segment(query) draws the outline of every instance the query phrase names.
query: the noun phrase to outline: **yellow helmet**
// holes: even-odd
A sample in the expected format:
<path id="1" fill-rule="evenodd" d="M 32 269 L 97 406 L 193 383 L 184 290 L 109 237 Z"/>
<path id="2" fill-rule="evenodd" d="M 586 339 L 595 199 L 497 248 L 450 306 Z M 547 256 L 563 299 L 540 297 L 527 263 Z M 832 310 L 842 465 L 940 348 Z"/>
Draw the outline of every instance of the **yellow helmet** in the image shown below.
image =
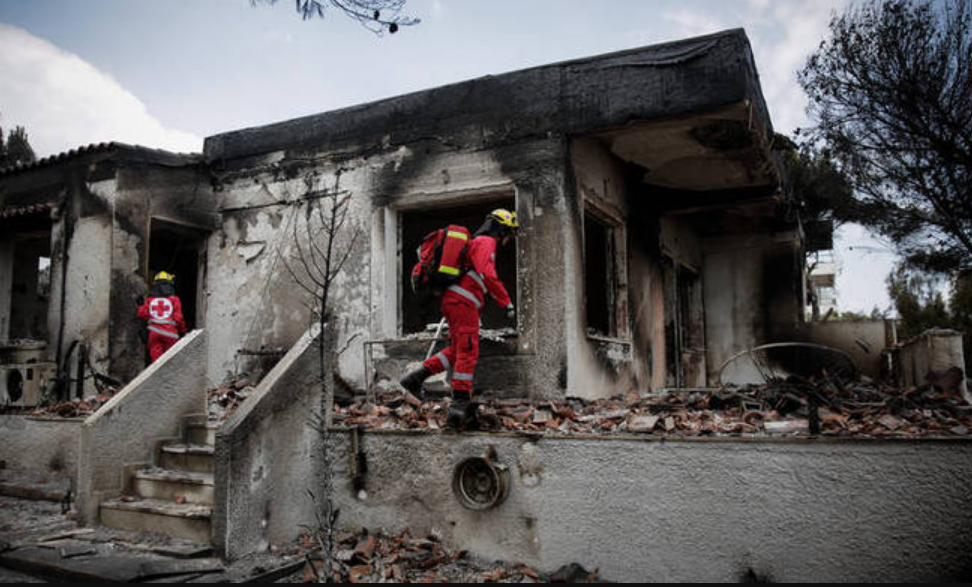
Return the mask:
<path id="1" fill-rule="evenodd" d="M 154 283 L 174 283 L 175 275 L 162 271 L 155 275 L 154 279 Z"/>
<path id="2" fill-rule="evenodd" d="M 511 212 L 505 209 L 496 209 L 490 213 L 489 217 L 495 219 L 500 224 L 514 230 L 519 228 L 517 221 L 515 212 Z"/>

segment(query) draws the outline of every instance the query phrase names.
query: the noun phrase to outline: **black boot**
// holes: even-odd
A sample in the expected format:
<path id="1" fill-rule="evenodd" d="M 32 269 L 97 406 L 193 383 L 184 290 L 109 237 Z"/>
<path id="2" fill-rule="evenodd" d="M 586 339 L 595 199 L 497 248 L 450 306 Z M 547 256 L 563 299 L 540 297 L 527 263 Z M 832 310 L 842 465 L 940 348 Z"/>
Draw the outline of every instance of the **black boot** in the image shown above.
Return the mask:
<path id="1" fill-rule="evenodd" d="M 422 400 L 422 384 L 431 374 L 430 370 L 423 365 L 422 367 L 405 375 L 400 381 L 400 385 L 412 394 Z"/>
<path id="2" fill-rule="evenodd" d="M 475 412 L 479 407 L 471 401 L 471 394 L 464 392 L 453 392 L 453 399 L 447 414 L 446 425 L 446 429 L 459 430 L 464 429 L 469 422 L 475 418 Z"/>

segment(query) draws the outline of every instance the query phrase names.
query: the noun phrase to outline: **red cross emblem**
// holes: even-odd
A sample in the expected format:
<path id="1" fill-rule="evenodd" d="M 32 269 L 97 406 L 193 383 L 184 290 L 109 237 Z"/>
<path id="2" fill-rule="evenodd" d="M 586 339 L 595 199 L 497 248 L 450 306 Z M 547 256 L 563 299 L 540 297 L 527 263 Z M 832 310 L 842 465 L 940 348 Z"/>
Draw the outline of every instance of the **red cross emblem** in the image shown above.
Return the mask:
<path id="1" fill-rule="evenodd" d="M 166 298 L 157 298 L 150 303 L 149 310 L 151 315 L 154 319 L 161 320 L 169 319 L 173 312 L 173 305 L 171 301 Z"/>

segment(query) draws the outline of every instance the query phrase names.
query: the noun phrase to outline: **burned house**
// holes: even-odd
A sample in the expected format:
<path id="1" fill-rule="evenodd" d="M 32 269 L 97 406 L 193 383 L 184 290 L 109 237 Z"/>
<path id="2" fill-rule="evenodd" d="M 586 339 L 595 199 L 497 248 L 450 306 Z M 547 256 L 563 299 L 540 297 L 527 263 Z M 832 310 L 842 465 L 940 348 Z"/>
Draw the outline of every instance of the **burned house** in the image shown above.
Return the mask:
<path id="1" fill-rule="evenodd" d="M 968 462 L 969 443 L 822 443 L 715 438 L 672 443 L 655 436 L 547 436 L 510 433 L 454 435 L 422 430 L 335 428 L 328 445 L 306 422 L 326 413 L 320 397 L 320 375 L 360 397 L 400 377 L 407 363 L 425 357 L 438 309 L 413 298 L 407 277 L 424 234 L 451 223 L 475 229 L 494 208 L 514 209 L 522 227 L 515 242 L 496 261 L 517 309 L 516 326 L 506 331 L 495 305 L 483 312 L 484 339 L 475 385 L 492 399 L 589 400 L 675 388 L 704 388 L 752 377 L 729 360 L 754 346 L 806 336 L 804 233 L 773 153 L 772 128 L 748 40 L 740 29 L 702 37 L 491 76 L 312 116 L 208 137 L 202 155 L 178 155 L 115 144 L 94 147 L 0 173 L 0 333 L 21 347 L 34 345 L 61 380 L 74 368 L 131 383 L 76 430 L 57 429 L 65 455 L 49 456 L 77 471 L 78 508 L 85 522 L 154 528 L 212 542 L 229 559 L 292 539 L 317 513 L 308 495 L 329 467 L 347 524 L 436 533 L 446 542 L 486 557 L 515 558 L 553 568 L 577 558 L 613 578 L 632 580 L 664 568 L 663 578 L 724 580 L 767 568 L 774 578 L 873 577 L 881 564 L 900 577 L 935 577 L 935 567 L 961 571 L 969 540 L 947 540 L 969 521 L 967 513 L 938 521 L 904 542 L 929 560 L 904 574 L 885 535 L 947 511 L 969 511 L 969 495 L 954 483 L 955 463 Z M 158 268 L 176 273 L 195 330 L 147 370 L 133 312 L 149 276 Z M 338 208 L 345 215 L 332 243 L 344 263 L 329 292 L 335 368 L 320 373 L 316 308 L 302 281 L 320 260 L 315 238 Z M 172 479 L 138 472 L 153 465 L 186 467 L 200 474 L 189 513 L 177 523 L 173 503 L 152 513 L 150 484 Z M 233 375 L 264 373 L 245 405 L 223 423 L 206 423 L 206 389 Z M 456 500 L 454 472 L 467 466 L 490 478 L 487 508 Z M 853 502 L 878 531 L 860 538 L 837 515 L 855 484 L 866 483 L 873 495 Z M 3 423 L 8 448 L 45 444 L 55 423 Z M 795 552 L 797 525 L 824 554 L 804 561 Z M 928 482 L 947 486 L 918 510 L 909 509 Z M 852 558 L 848 544 L 872 550 L 868 565 Z M 138 507 L 117 498 L 128 491 L 144 498 Z M 50 272 L 50 293 L 37 285 L 44 270 Z M 829 512 L 815 524 L 811 512 Z"/>
<path id="2" fill-rule="evenodd" d="M 356 336 L 365 350 L 342 355 L 340 375 L 361 390 L 384 378 L 397 378 L 406 362 L 422 356 L 428 344 L 427 324 L 439 322 L 437 306 L 417 304 L 407 284 L 415 250 L 427 232 L 448 224 L 464 224 L 474 231 L 489 211 L 500 206 L 516 211 L 522 227 L 514 248 L 501 252 L 496 262 L 519 311 L 515 335 L 485 342 L 476 385 L 506 395 L 601 397 L 631 390 L 704 386 L 712 382 L 724 360 L 737 350 L 793 332 L 803 312 L 803 261 L 800 226 L 783 192 L 771 145 L 772 131 L 745 36 L 735 32 L 479 79 L 334 112 L 209 137 L 204 150 L 216 178 L 225 222 L 220 238 L 228 245 L 212 255 L 210 279 L 229 288 L 217 297 L 236 300 L 233 320 L 217 320 L 211 334 L 227 341 L 227 354 L 255 327 L 258 341 L 291 340 L 306 322 L 283 279 L 266 282 L 281 272 L 275 253 L 305 198 L 334 187 L 352 196 L 357 226 L 368 235 L 354 252 L 334 303 L 341 313 L 342 346 Z M 502 327 L 498 307 L 484 311 L 483 328 Z M 265 298 L 240 305 L 239 291 L 266 294 Z"/>
<path id="3" fill-rule="evenodd" d="M 14 282 L 5 286 L 2 339 L 48 342 L 45 359 L 60 364 L 72 345 L 82 346 L 95 371 L 127 382 L 144 366 L 131 309 L 155 270 L 174 272 L 192 326 L 205 328 L 212 340 L 207 369 L 213 383 L 250 366 L 249 349 L 289 348 L 311 322 L 305 294 L 284 266 L 297 252 L 301 219 L 335 190 L 350 197 L 351 225 L 366 237 L 357 239 L 333 297 L 343 344 L 354 343 L 338 365 L 341 379 L 361 392 L 383 378 L 396 378 L 406 362 L 420 356 L 431 337 L 426 325 L 440 321 L 436 303 L 418 304 L 407 283 L 417 244 L 427 232 L 450 223 L 476 228 L 490 210 L 501 206 L 516 211 L 523 227 L 514 247 L 501 251 L 497 266 L 519 309 L 516 331 L 485 341 L 477 386 L 507 395 L 602 397 L 632 390 L 704 386 L 717 382 L 719 366 L 737 350 L 790 336 L 802 317 L 804 284 L 801 228 L 780 181 L 771 146 L 772 131 L 745 36 L 729 33 L 479 79 L 339 111 L 208 137 L 203 156 L 184 156 L 117 144 L 94 146 L 5 172 L 2 183 L 5 258 Z M 485 329 L 502 327 L 499 309 L 488 307 L 482 319 Z M 32 296 L 39 274 L 52 281 L 49 294 Z"/>
<path id="4" fill-rule="evenodd" d="M 199 157 L 113 143 L 93 145 L 0 173 L 0 337 L 4 364 L 12 365 L 6 380 L 24 379 L 23 392 L 18 399 L 9 394 L 15 385 L 8 385 L 6 403 L 34 406 L 45 389 L 53 399 L 90 396 L 110 380 L 128 382 L 145 367 L 139 323 L 131 319 L 152 273 L 163 267 L 178 271 L 183 278 L 180 288 L 191 326 L 203 327 L 201 284 L 205 277 L 205 239 L 216 224 L 208 175 Z"/>

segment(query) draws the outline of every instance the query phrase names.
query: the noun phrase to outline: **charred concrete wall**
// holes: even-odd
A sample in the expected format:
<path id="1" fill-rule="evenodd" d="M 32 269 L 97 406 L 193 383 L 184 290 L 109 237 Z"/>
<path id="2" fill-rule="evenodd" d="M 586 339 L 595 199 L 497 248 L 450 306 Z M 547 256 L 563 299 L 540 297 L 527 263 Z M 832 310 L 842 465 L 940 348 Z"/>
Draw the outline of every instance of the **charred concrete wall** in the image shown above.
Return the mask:
<path id="1" fill-rule="evenodd" d="M 134 316 L 141 298 L 147 293 L 153 270 L 164 268 L 165 260 L 173 251 L 151 251 L 150 244 L 154 228 L 160 221 L 199 233 L 202 239 L 216 228 L 217 220 L 215 201 L 207 170 L 197 166 L 175 168 L 152 166 L 134 166 L 120 168 L 109 201 L 110 225 L 110 300 L 108 321 L 110 346 L 107 350 L 112 374 L 123 381 L 130 381 L 145 365 L 143 354 L 144 344 L 138 336 L 145 324 Z M 201 279 L 198 286 L 204 292 L 207 280 Z M 206 278 L 204 265 L 201 269 L 202 277 Z M 176 275 L 177 280 L 191 277 Z M 183 306 L 188 307 L 187 300 L 183 300 Z"/>
<path id="2" fill-rule="evenodd" d="M 811 322 L 805 323 L 804 330 L 808 341 L 844 351 L 850 355 L 861 373 L 876 380 L 888 374 L 889 370 L 882 355 L 883 351 L 892 346 L 888 330 L 888 323 L 883 320 L 867 320 L 863 321 L 843 321 Z"/>
<path id="3" fill-rule="evenodd" d="M 214 378 L 242 369 L 236 353 L 242 348 L 291 345 L 310 320 L 299 289 L 276 260 L 293 256 L 291 223 L 308 198 L 332 188 L 340 174 L 342 192 L 352 195 L 355 216 L 351 224 L 368 232 L 368 238 L 349 260 L 347 277 L 335 292 L 342 339 L 339 344 L 390 340 L 399 346 L 373 363 L 349 351 L 340 358 L 341 379 L 357 389 L 372 383 L 365 376 L 396 377 L 407 362 L 424 356 L 420 343 L 402 352 L 402 274 L 412 262 L 402 242 L 404 215 L 418 210 L 512 198 L 523 228 L 517 242 L 518 337 L 484 353 L 476 384 L 520 394 L 563 394 L 598 397 L 624 390 L 665 384 L 665 368 L 664 293 L 655 245 L 638 247 L 618 270 L 600 280 L 611 285 L 599 323 L 602 336 L 588 336 L 583 239 L 585 220 L 596 215 L 607 225 L 604 246 L 627 259 L 629 246 L 644 229 L 644 213 L 629 221 L 628 172 L 597 140 L 572 138 L 612 130 L 624 130 L 651 120 L 693 116 L 701 112 L 732 112 L 770 128 L 748 42 L 742 30 L 477 79 L 337 111 L 208 137 L 203 149 L 218 178 L 223 219 L 218 241 L 209 243 L 214 290 L 207 322 L 215 337 L 209 370 Z M 703 357 L 696 378 L 703 378 L 706 369 Z"/>
<path id="4" fill-rule="evenodd" d="M 759 579 L 770 581 L 943 581 L 967 579 L 972 569 L 968 555 L 972 540 L 967 529 L 972 520 L 972 497 L 967 490 L 967 463 L 972 454 L 972 445 L 962 441 L 875 441 L 803 442 L 758 440 L 669 442 L 610 439 L 526 439 L 509 435 L 365 434 L 358 443 L 368 466 L 364 495 L 353 490 L 348 470 L 348 435 L 335 439 L 336 499 L 343 527 L 439 534 L 447 545 L 487 560 L 523 561 L 547 572 L 574 561 L 612 581 L 725 582 Z M 480 512 L 463 508 L 452 494 L 452 472 L 460 461 L 490 453 L 509 470 L 509 496 L 496 508 Z"/>
<path id="5" fill-rule="evenodd" d="M 762 344 L 795 340 L 801 321 L 800 285 L 802 268 L 799 240 L 791 233 L 776 233 L 708 238 L 703 241 L 704 266 L 703 270 L 708 376 L 710 382 L 718 384 L 721 367 L 736 354 Z M 734 361 L 723 375 L 724 382 L 743 383 L 763 383 L 762 377 L 746 361 Z"/>
<path id="6" fill-rule="evenodd" d="M 629 195 L 621 162 L 593 138 L 579 138 L 571 141 L 571 164 L 576 186 L 570 211 L 572 220 L 567 232 L 568 252 L 566 338 L 568 342 L 568 377 L 571 395 L 593 399 L 649 388 L 652 370 L 651 359 L 652 352 L 651 325 L 656 318 L 651 296 L 652 281 L 646 274 L 647 265 L 658 260 L 629 252 L 638 248 L 631 244 L 632 234 L 640 232 L 642 227 L 632 222 L 629 210 Z M 586 216 L 593 216 L 607 234 L 608 255 L 584 243 L 595 236 L 585 234 L 585 230 L 594 226 Z M 610 332 L 596 332 L 591 323 L 596 309 L 588 306 L 598 303 L 605 304 L 612 315 L 606 316 Z M 596 288 L 608 289 L 605 296 L 598 298 Z"/>
<path id="7" fill-rule="evenodd" d="M 363 342 L 371 340 L 401 341 L 402 353 L 387 355 L 371 373 L 397 379 L 407 362 L 423 358 L 428 342 L 408 344 L 402 328 L 402 276 L 414 263 L 412 248 L 401 243 L 405 213 L 500 200 L 513 202 L 523 227 L 516 244 L 518 337 L 483 359 L 477 372 L 477 385 L 520 393 L 556 393 L 566 387 L 566 359 L 560 327 L 564 314 L 564 235 L 570 226 L 564 201 L 566 143 L 557 137 L 525 141 L 485 151 L 457 136 L 450 141 L 428 139 L 405 145 L 389 143 L 378 149 L 343 152 L 289 150 L 225 164 L 218 172 L 222 227 L 209 246 L 211 292 L 207 322 L 216 344 L 211 345 L 210 371 L 213 378 L 249 368 L 236 357 L 240 348 L 289 347 L 310 323 L 309 295 L 301 286 L 305 271 L 301 257 L 313 254 L 306 230 L 308 206 L 320 202 L 328 206 L 333 193 L 349 198 L 350 213 L 336 250 L 350 255 L 330 294 L 340 335 L 337 347 L 349 349 L 339 358 L 339 378 L 358 390 L 366 387 Z M 356 230 L 360 237 L 347 249 Z"/>

